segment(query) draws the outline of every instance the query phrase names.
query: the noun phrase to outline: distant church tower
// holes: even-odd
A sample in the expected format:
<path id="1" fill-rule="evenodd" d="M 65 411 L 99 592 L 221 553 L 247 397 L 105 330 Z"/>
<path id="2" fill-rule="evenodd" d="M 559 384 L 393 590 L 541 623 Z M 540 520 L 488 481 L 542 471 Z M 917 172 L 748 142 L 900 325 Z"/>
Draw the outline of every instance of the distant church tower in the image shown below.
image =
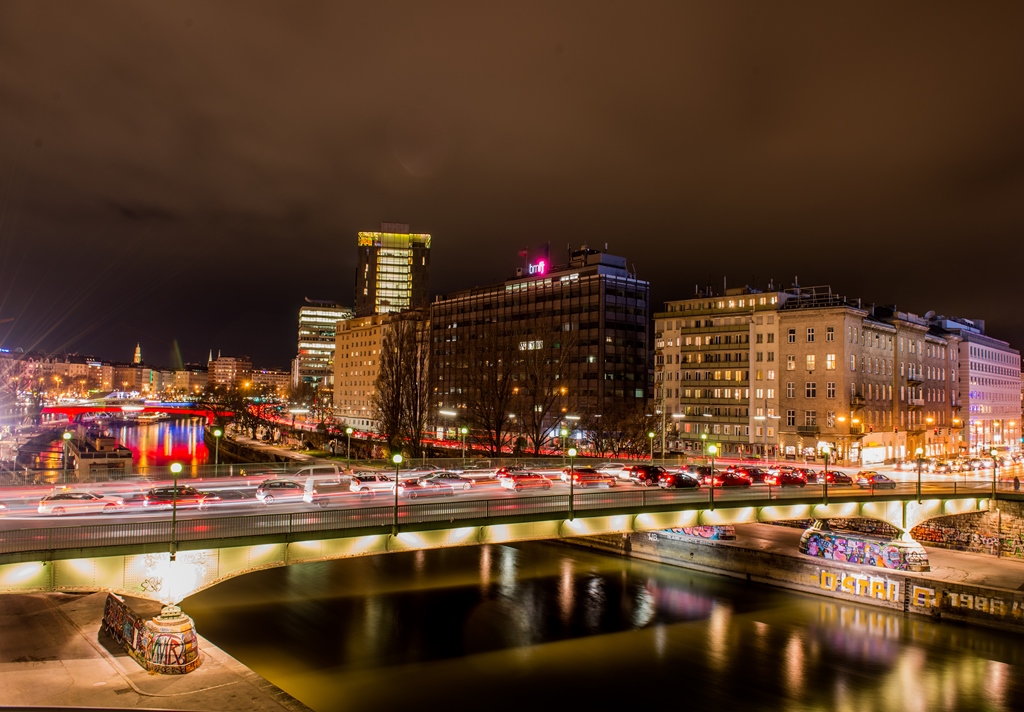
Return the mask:
<path id="1" fill-rule="evenodd" d="M 142 363 L 142 359 L 140 343 L 137 342 L 137 344 L 134 355 L 133 362 L 134 364 L 138 365 Z"/>

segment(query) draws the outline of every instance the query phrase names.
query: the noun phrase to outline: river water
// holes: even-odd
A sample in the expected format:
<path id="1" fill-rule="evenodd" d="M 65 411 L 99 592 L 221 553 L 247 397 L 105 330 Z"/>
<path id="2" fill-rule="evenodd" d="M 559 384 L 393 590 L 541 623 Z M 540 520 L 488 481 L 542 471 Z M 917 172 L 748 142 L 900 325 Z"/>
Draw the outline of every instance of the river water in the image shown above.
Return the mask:
<path id="1" fill-rule="evenodd" d="M 339 710 L 487 710 L 787 710 L 1024 710 L 1023 649 L 1015 634 L 936 623 L 677 568 L 551 544 L 533 543 L 512 546 L 494 545 L 383 555 L 293 566 L 254 573 L 219 584 L 182 602 L 201 634 L 252 669 L 319 712 Z"/>

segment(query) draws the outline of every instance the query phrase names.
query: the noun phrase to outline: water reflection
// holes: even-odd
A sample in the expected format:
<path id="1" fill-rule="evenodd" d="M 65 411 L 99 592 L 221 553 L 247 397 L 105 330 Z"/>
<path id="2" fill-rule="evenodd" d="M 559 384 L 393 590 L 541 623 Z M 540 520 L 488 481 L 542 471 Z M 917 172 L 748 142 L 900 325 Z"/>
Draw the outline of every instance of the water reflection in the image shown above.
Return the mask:
<path id="1" fill-rule="evenodd" d="M 519 710 L 532 707 L 598 710 L 666 704 L 720 709 L 827 710 L 1020 709 L 1023 702 L 1017 640 L 1000 632 L 946 626 L 675 568 L 550 545 L 468 547 L 318 563 L 260 572 L 216 586 L 184 601 L 203 635 L 316 710 L 468 709 Z"/>
<path id="2" fill-rule="evenodd" d="M 162 422 L 109 428 L 110 434 L 126 447 L 132 450 L 134 464 L 139 467 L 168 465 L 172 462 L 179 462 L 186 466 L 198 465 L 213 461 L 203 441 L 203 421 L 199 419 L 185 419 Z"/>

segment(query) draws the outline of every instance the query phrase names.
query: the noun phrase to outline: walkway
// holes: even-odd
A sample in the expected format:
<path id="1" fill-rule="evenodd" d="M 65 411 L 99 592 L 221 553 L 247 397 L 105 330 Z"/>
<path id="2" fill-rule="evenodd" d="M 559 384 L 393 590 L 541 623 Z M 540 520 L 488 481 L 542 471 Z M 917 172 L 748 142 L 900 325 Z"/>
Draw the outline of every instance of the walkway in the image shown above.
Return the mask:
<path id="1" fill-rule="evenodd" d="M 311 712 L 308 708 L 201 637 L 202 666 L 189 675 L 151 675 L 123 652 L 101 628 L 105 593 L 85 595 L 50 594 L 0 595 L 0 706 L 87 707 L 272 712 Z"/>

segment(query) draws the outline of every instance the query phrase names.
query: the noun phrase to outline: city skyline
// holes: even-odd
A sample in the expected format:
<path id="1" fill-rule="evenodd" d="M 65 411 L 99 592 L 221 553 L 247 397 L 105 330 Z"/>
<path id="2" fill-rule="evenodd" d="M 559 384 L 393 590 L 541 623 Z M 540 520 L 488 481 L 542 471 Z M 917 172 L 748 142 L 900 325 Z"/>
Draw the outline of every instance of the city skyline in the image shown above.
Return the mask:
<path id="1" fill-rule="evenodd" d="M 651 284 L 653 311 L 702 287 L 828 284 L 850 298 L 986 321 L 986 331 L 1019 347 L 1024 335 L 1008 285 L 1014 284 L 1024 149 L 1014 121 L 1024 111 L 1012 60 L 1022 9 L 1011 4 L 988 6 L 985 15 L 960 6 L 860 8 L 680 5 L 621 12 L 613 6 L 398 6 L 394 9 L 253 5 L 241 27 L 229 4 L 178 4 L 169 8 L 100 1 L 68 23 L 52 23 L 46 7 L 14 1 L 0 8 L 0 132 L 0 320 L 0 345 L 129 360 L 137 341 L 150 362 L 203 361 L 210 348 L 284 369 L 293 357 L 295 318 L 306 297 L 355 306 L 356 235 L 393 219 L 433 236 L 430 297 L 503 280 L 522 264 L 519 252 L 547 244 L 556 264 L 567 246 L 609 247 Z"/>

